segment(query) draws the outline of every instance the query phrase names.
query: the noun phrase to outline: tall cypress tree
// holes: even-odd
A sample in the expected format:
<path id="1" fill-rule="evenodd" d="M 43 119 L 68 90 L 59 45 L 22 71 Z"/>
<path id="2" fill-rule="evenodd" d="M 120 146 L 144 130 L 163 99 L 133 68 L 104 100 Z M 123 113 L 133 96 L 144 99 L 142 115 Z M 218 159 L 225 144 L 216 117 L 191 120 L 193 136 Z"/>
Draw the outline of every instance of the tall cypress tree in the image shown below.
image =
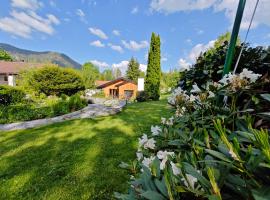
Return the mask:
<path id="1" fill-rule="evenodd" d="M 138 78 L 140 75 L 139 64 L 137 60 L 132 57 L 130 61 L 129 60 L 128 68 L 126 74 L 127 78 L 134 81 L 135 82 L 137 82 Z"/>
<path id="2" fill-rule="evenodd" d="M 148 55 L 148 62 L 146 78 L 145 83 L 145 91 L 147 95 L 148 98 L 154 100 L 158 100 L 160 96 L 160 81 L 161 77 L 160 56 L 160 36 L 155 34 L 156 33 L 152 33 L 150 47 Z"/>

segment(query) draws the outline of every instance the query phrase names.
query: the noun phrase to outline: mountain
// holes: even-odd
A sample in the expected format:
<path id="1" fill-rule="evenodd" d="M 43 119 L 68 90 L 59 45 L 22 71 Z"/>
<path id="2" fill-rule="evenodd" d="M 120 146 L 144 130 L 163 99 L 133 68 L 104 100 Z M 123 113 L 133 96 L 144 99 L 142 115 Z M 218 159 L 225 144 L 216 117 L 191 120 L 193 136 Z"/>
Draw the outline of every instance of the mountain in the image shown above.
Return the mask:
<path id="1" fill-rule="evenodd" d="M 4 49 L 6 51 L 12 56 L 15 61 L 33 62 L 40 63 L 52 63 L 65 67 L 71 67 L 79 69 L 81 68 L 81 65 L 66 55 L 61 53 L 48 51 L 40 52 L 21 49 L 11 45 L 3 43 L 0 43 L 0 49 Z"/>

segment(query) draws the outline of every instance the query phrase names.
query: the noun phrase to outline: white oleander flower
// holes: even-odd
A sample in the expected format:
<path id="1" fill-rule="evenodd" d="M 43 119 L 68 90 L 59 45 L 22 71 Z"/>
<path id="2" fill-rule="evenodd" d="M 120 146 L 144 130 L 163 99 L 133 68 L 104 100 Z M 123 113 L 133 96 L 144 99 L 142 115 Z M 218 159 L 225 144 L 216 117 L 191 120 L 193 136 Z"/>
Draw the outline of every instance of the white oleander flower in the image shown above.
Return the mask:
<path id="1" fill-rule="evenodd" d="M 201 91 L 201 90 L 196 83 L 192 86 L 192 90 L 189 92 L 194 93 L 200 93 Z"/>
<path id="2" fill-rule="evenodd" d="M 159 135 L 162 131 L 161 127 L 157 126 L 151 126 L 151 131 L 153 136 Z"/>
<path id="3" fill-rule="evenodd" d="M 214 98 L 215 96 L 215 95 L 212 91 L 208 91 L 208 98 Z"/>
<path id="4" fill-rule="evenodd" d="M 256 74 L 252 71 L 248 70 L 245 68 L 243 70 L 239 75 L 241 79 L 245 78 L 249 79 L 251 83 L 257 82 L 255 81 L 261 76 L 260 74 Z"/>
<path id="5" fill-rule="evenodd" d="M 158 151 L 157 154 L 158 159 L 162 160 L 161 161 L 160 165 L 160 169 L 163 170 L 165 167 L 166 163 L 168 159 L 168 156 L 174 156 L 174 152 L 167 152 L 166 150 L 164 151 Z"/>
<path id="6" fill-rule="evenodd" d="M 161 123 L 164 124 L 166 124 L 166 118 L 162 117 L 161 119 Z"/>
<path id="7" fill-rule="evenodd" d="M 196 100 L 196 96 L 195 96 L 191 94 L 189 98 L 190 103 L 191 102 L 194 102 Z"/>
<path id="8" fill-rule="evenodd" d="M 142 162 L 143 165 L 150 169 L 150 166 L 153 161 L 155 158 L 154 156 L 149 157 L 151 158 L 144 157 L 143 161 Z"/>
<path id="9" fill-rule="evenodd" d="M 143 138 L 139 138 L 139 147 L 144 147 L 146 149 L 153 149 L 155 148 L 155 144 L 156 142 L 153 138 L 149 139 L 148 138 L 146 134 L 145 134 L 141 137 Z"/>
<path id="10" fill-rule="evenodd" d="M 174 117 L 173 116 L 167 120 L 166 124 L 170 126 L 171 125 L 173 125 Z"/>
<path id="11" fill-rule="evenodd" d="M 185 183 L 183 184 L 187 187 L 189 187 L 189 183 L 190 185 L 190 186 L 193 190 L 195 186 L 196 181 L 197 183 L 197 178 L 196 178 L 189 174 L 186 174 L 186 179 L 184 178 L 180 179 Z"/>
<path id="12" fill-rule="evenodd" d="M 143 159 L 143 154 L 140 152 L 137 152 L 136 154 L 138 162 L 139 161 Z"/>
<path id="13" fill-rule="evenodd" d="M 172 168 L 173 174 L 177 176 L 178 175 L 179 175 L 181 171 L 180 170 L 176 165 L 175 163 L 171 162 L 170 163 Z"/>

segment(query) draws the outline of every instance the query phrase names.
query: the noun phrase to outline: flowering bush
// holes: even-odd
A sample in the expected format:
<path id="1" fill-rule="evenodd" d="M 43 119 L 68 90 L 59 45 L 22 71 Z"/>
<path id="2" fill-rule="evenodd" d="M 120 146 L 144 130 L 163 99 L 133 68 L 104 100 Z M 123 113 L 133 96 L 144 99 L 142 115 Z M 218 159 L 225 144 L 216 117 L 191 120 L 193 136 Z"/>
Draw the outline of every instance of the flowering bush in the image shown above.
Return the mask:
<path id="1" fill-rule="evenodd" d="M 229 74 L 217 82 L 209 82 L 204 85 L 193 84 L 191 91 L 185 91 L 178 87 L 167 101 L 175 108 L 175 115 L 168 119 L 162 118 L 160 124 L 151 127 L 151 135 L 144 134 L 139 140 L 139 145 L 137 153 L 137 161 L 134 161 L 132 167 L 128 165 L 121 166 L 131 170 L 132 174 L 130 182 L 130 188 L 128 194 L 122 194 L 116 193 L 116 197 L 120 199 L 147 199 L 151 200 L 168 199 L 208 199 L 212 200 L 227 199 L 270 199 L 270 150 L 269 127 L 270 122 L 269 113 L 264 110 L 270 108 L 270 95 L 256 89 L 263 80 L 257 81 L 260 75 L 246 69 L 239 74 Z"/>

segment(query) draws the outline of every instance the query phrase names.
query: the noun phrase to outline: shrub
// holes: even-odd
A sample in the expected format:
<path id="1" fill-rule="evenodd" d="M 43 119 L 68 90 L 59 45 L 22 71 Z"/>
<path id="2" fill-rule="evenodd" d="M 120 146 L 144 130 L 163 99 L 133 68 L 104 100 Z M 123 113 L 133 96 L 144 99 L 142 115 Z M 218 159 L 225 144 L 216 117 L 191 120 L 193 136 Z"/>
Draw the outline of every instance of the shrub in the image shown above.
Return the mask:
<path id="1" fill-rule="evenodd" d="M 69 96 L 74 94 L 78 92 L 79 91 L 84 90 L 84 84 L 82 79 L 80 75 L 75 70 L 68 68 L 63 68 L 55 66 L 47 66 L 34 71 L 33 75 L 32 76 L 29 80 L 30 84 L 37 92 L 46 94 L 47 95 L 55 95 L 59 96 L 62 94 L 68 95 Z"/>
<path id="2" fill-rule="evenodd" d="M 210 82 L 204 85 L 193 84 L 191 91 L 177 88 L 169 99 L 169 103 L 176 108 L 175 115 L 168 119 L 162 118 L 160 124 L 151 127 L 151 135 L 144 134 L 139 140 L 139 147 L 137 153 L 137 160 L 130 165 L 120 165 L 132 171 L 131 186 L 128 194 L 116 194 L 117 198 L 122 199 L 205 199 L 213 200 L 230 199 L 269 199 L 270 183 L 269 171 L 270 165 L 270 140 L 269 136 L 270 120 L 269 114 L 270 106 L 270 94 L 266 94 L 259 88 L 269 80 L 262 77 L 257 81 L 260 75 L 245 69 L 239 74 L 230 74 L 222 78 L 218 83 Z M 223 100 L 225 95 L 227 100 L 224 107 Z"/>
<path id="3" fill-rule="evenodd" d="M 80 109 L 86 106 L 87 105 L 87 101 L 86 100 L 81 98 L 79 94 L 74 94 L 76 95 L 71 96 L 68 101 L 68 106 L 70 111 L 75 111 Z"/>
<path id="4" fill-rule="evenodd" d="M 51 97 L 45 100 L 44 102 L 40 103 L 19 103 L 11 105 L 6 106 L 2 105 L 0 105 L 0 123 L 10 123 L 20 121 L 26 121 L 51 117 L 57 116 L 69 113 L 80 109 L 86 106 L 87 104 L 86 100 L 79 98 L 81 97 L 77 94 L 72 96 L 65 99 L 65 100 L 55 97 Z"/>
<path id="5" fill-rule="evenodd" d="M 21 90 L 15 87 L 7 86 L 0 86 L 0 104 L 3 105 L 15 104 L 16 103 L 23 102 L 25 95 L 25 93 Z"/>
<path id="6" fill-rule="evenodd" d="M 137 100 L 139 102 L 144 102 L 149 100 L 149 98 L 147 92 L 143 91 L 141 91 L 137 93 L 136 101 Z"/>

